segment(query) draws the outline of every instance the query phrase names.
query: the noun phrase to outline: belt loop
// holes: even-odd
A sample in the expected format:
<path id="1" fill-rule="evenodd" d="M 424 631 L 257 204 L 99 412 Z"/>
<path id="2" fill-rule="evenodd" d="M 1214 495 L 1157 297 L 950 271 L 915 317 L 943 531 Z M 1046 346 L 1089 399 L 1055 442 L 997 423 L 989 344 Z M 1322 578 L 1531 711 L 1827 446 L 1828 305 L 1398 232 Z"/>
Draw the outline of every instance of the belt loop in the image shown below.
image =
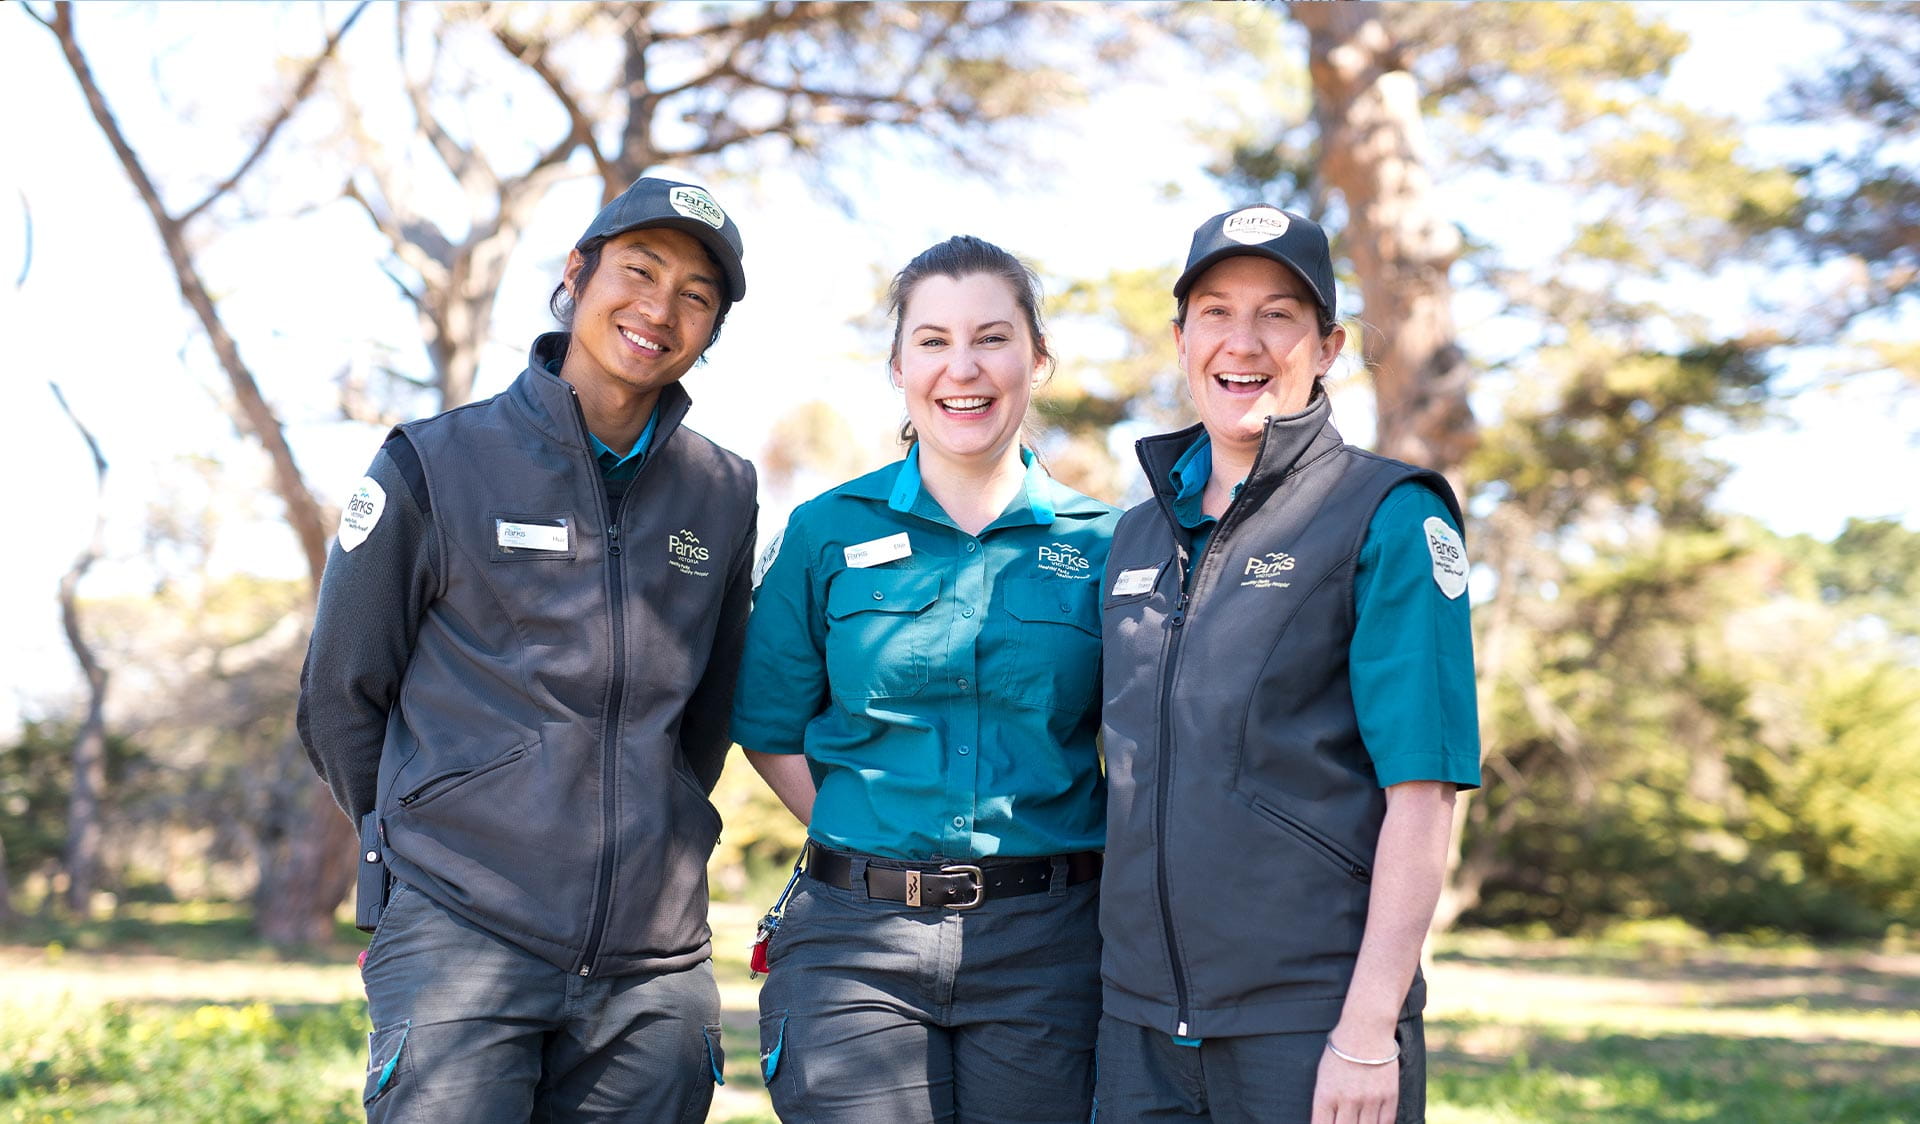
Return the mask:
<path id="1" fill-rule="evenodd" d="M 850 888 L 857 902 L 865 903 L 871 901 L 866 875 L 869 861 L 865 856 L 856 856 L 851 857 L 850 880 Z"/>
<path id="2" fill-rule="evenodd" d="M 1055 855 L 1050 859 L 1051 873 L 1048 893 L 1050 898 L 1058 898 L 1064 896 L 1069 889 L 1070 875 L 1070 865 L 1068 857 L 1064 855 Z"/>

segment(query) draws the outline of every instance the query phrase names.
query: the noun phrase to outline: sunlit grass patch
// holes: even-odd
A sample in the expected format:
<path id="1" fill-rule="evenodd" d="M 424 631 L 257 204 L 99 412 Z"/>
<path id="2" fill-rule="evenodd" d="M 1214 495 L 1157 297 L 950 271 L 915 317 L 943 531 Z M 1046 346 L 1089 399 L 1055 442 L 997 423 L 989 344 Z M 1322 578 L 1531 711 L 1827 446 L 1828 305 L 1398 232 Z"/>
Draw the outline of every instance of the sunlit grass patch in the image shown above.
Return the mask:
<path id="1" fill-rule="evenodd" d="M 71 1006 L 30 1011 L 8 1008 L 0 1025 L 0 1104 L 12 1108 L 11 1120 L 24 1122 L 78 1119 L 114 1124 L 163 1120 L 203 1120 L 234 1124 L 317 1124 L 361 1119 L 356 1091 L 367 1029 L 363 1003 L 320 1005 L 112 1003 L 103 1007 Z"/>
<path id="2" fill-rule="evenodd" d="M 1490 1028 L 1474 1020 L 1429 1020 L 1431 1119 L 1437 1124 L 1490 1121 L 1566 1124 L 1701 1122 L 1716 1124 L 1799 1121 L 1827 1124 L 1889 1124 L 1920 1119 L 1920 1049 L 1832 1039 L 1732 1038 L 1700 1033 L 1581 1033 L 1549 1028 Z M 1495 1040 L 1508 1044 L 1503 1053 L 1487 1054 L 1484 1047 Z"/>

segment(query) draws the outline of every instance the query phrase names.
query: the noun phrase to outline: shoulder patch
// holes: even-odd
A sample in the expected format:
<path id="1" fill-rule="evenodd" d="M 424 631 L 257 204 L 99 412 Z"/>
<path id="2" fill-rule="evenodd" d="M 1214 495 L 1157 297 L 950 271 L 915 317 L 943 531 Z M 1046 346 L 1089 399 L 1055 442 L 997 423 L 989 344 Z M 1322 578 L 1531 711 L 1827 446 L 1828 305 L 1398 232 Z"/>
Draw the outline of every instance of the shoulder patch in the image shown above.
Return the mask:
<path id="1" fill-rule="evenodd" d="M 338 541 L 343 551 L 350 552 L 365 541 L 374 529 L 384 510 L 387 495 L 381 485 L 370 476 L 364 476 L 343 508 L 337 534 Z"/>
<path id="2" fill-rule="evenodd" d="M 1459 534 L 1444 520 L 1437 516 L 1430 516 L 1423 523 L 1427 545 L 1432 559 L 1432 572 L 1435 583 L 1448 599 L 1457 599 L 1467 588 L 1468 562 L 1463 542 Z"/>
<path id="3" fill-rule="evenodd" d="M 756 560 L 752 570 L 751 586 L 756 592 L 761 585 L 767 572 L 776 561 L 784 539 L 784 529 L 777 533 L 762 551 Z"/>

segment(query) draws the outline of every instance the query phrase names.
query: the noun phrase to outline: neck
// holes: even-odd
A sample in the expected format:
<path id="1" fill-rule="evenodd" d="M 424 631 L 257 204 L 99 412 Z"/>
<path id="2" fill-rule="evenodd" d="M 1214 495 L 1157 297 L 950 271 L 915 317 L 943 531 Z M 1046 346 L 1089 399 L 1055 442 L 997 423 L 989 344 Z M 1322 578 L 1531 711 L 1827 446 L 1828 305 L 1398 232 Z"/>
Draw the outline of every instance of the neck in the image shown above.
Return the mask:
<path id="1" fill-rule="evenodd" d="M 571 362 L 562 364 L 561 377 L 574 388 L 589 432 L 622 456 L 630 450 L 649 420 L 660 395 L 659 387 L 639 390 L 611 380 L 577 377 Z"/>
<path id="2" fill-rule="evenodd" d="M 1004 453 L 984 457 L 948 458 L 932 450 L 923 442 L 920 447 L 920 468 L 923 487 L 962 531 L 975 536 L 1003 512 L 1024 485 L 1026 469 L 1017 444 L 1010 445 Z"/>
<path id="3" fill-rule="evenodd" d="M 1228 443 L 1215 438 L 1211 444 L 1211 471 L 1202 498 L 1202 511 L 1218 518 L 1229 504 L 1233 487 L 1247 478 L 1251 471 L 1259 448 L 1258 440 L 1250 444 Z"/>

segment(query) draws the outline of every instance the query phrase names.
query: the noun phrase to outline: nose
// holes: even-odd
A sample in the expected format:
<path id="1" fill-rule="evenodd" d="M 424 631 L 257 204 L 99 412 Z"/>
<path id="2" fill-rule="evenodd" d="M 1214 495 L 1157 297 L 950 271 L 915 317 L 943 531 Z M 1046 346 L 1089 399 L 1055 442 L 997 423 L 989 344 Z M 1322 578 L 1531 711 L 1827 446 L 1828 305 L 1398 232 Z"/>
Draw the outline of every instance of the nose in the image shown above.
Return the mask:
<path id="1" fill-rule="evenodd" d="M 1229 326 L 1223 346 L 1228 353 L 1238 355 L 1254 355 L 1261 349 L 1254 321 L 1246 317 L 1236 317 Z"/>
<path id="2" fill-rule="evenodd" d="M 948 366 L 950 376 L 959 381 L 971 381 L 983 376 L 983 366 L 978 352 L 970 346 L 963 346 L 956 350 Z"/>
<path id="3" fill-rule="evenodd" d="M 663 326 L 670 325 L 674 313 L 675 303 L 664 290 L 665 286 L 650 286 L 637 293 L 631 302 L 632 307 L 651 323 Z"/>

